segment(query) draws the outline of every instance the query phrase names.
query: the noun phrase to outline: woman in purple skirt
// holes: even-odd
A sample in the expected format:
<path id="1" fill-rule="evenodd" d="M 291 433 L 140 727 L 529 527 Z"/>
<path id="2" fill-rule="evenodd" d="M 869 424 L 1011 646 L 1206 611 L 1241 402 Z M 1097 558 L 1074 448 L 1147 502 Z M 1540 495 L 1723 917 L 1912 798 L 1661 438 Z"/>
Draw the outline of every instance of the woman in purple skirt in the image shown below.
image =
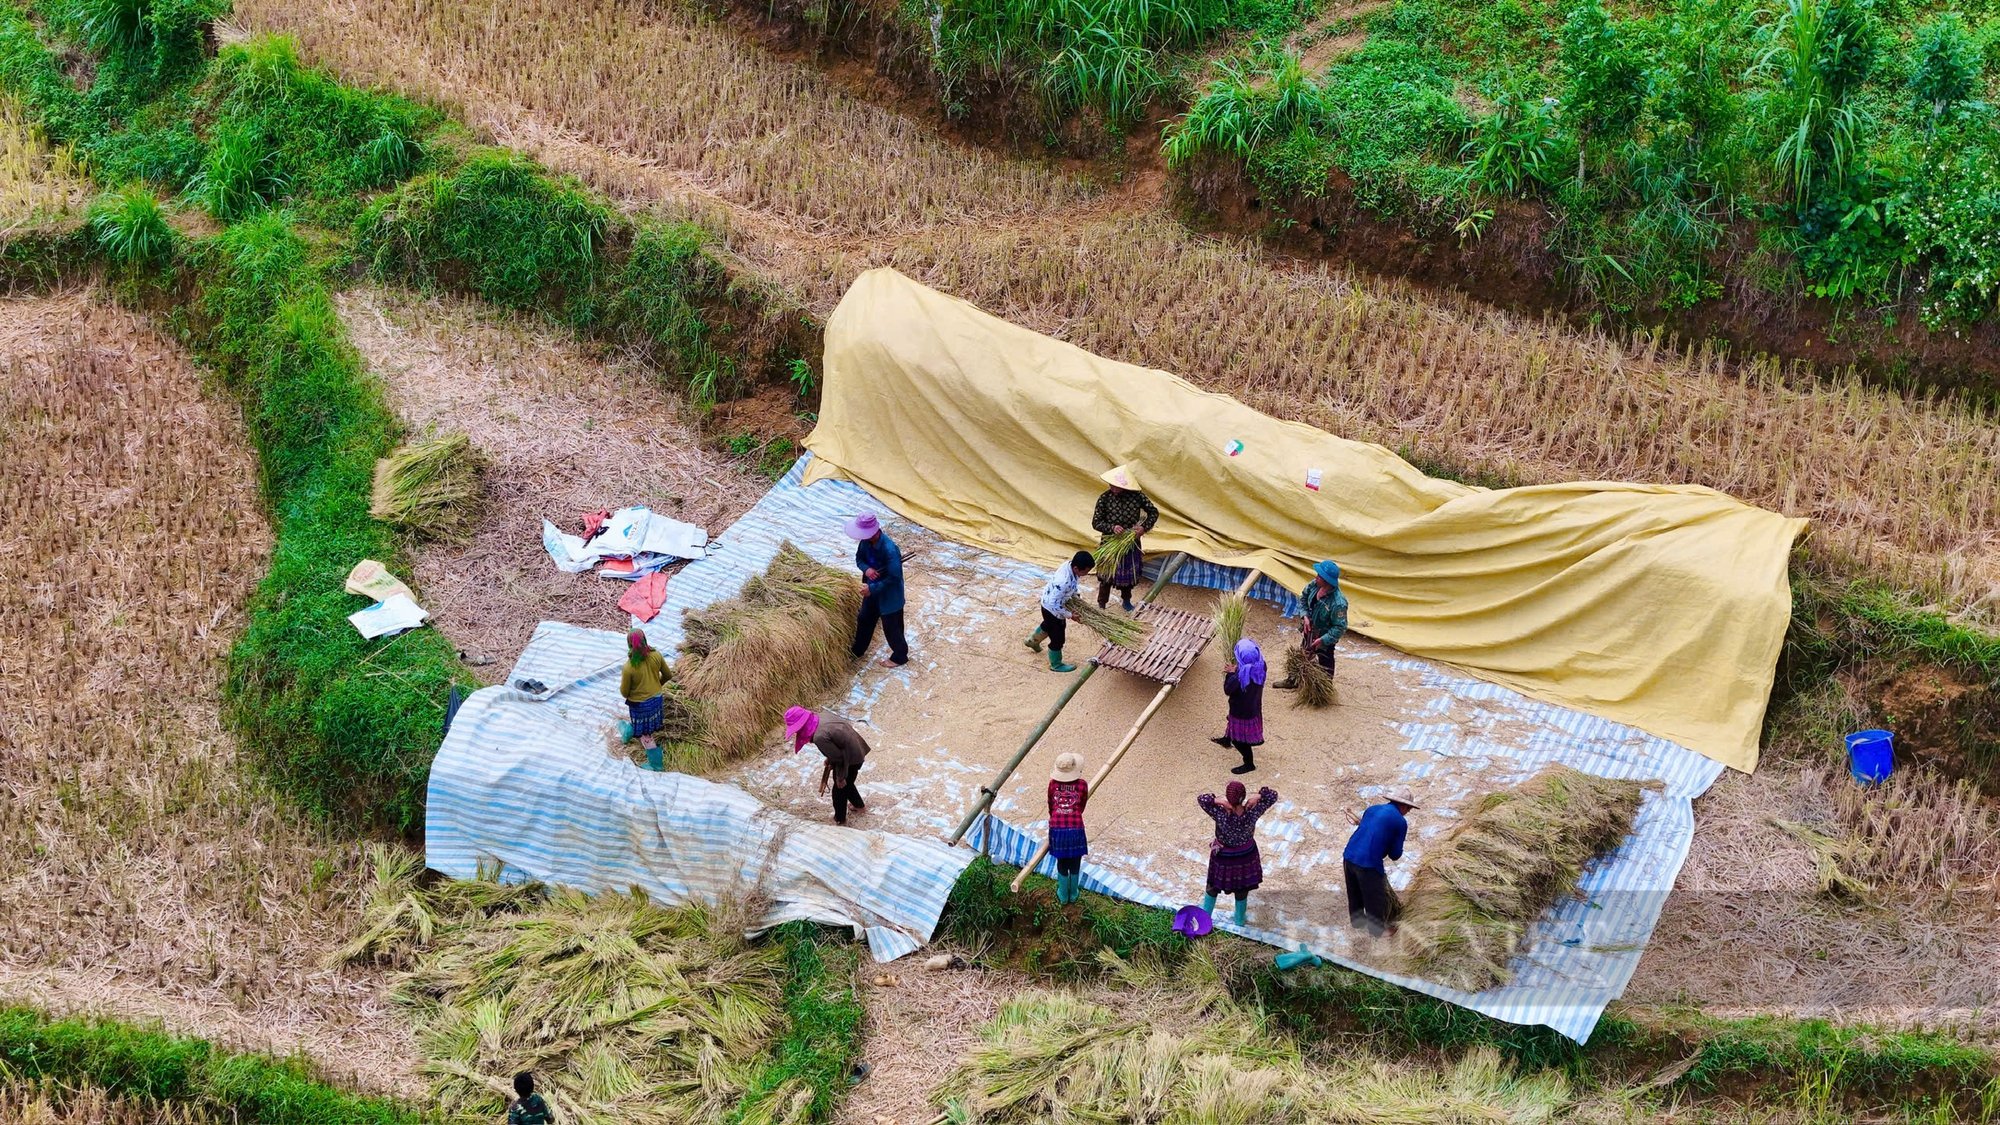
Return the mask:
<path id="1" fill-rule="evenodd" d="M 1261 858 L 1254 837 L 1256 822 L 1277 800 L 1278 794 L 1268 786 L 1261 787 L 1255 800 L 1245 805 L 1246 788 L 1241 781 L 1231 781 L 1226 788 L 1226 803 L 1218 801 L 1212 792 L 1198 796 L 1198 806 L 1215 821 L 1215 836 L 1210 845 L 1210 855 L 1203 908 L 1212 914 L 1218 894 L 1229 893 L 1235 896 L 1233 919 L 1237 925 L 1246 924 L 1248 894 L 1261 884 Z"/>
<path id="2" fill-rule="evenodd" d="M 1211 741 L 1225 748 L 1235 748 L 1240 754 L 1243 762 L 1230 770 L 1234 774 L 1246 774 L 1255 770 L 1253 749 L 1262 743 L 1262 702 L 1267 670 L 1260 648 L 1254 640 L 1243 638 L 1236 643 L 1232 660 L 1224 674 L 1223 689 L 1228 702 L 1228 715 L 1225 733 Z"/>

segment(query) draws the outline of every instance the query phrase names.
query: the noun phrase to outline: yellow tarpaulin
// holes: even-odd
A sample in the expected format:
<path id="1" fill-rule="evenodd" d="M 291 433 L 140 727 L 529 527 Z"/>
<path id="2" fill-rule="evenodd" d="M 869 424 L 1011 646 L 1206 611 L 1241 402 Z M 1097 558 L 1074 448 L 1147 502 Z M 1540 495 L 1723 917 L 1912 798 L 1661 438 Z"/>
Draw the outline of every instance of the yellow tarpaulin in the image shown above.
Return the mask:
<path id="1" fill-rule="evenodd" d="M 1180 550 L 1212 562 L 1257 568 L 1299 591 L 1320 558 L 1339 561 L 1355 630 L 1417 656 L 1449 663 L 1530 695 L 1644 729 L 1747 773 L 1757 762 L 1758 736 L 1790 610 L 1787 556 L 1805 525 L 1703 487 L 1593 482 L 1489 490 L 1428 477 L 1385 448 L 1271 418 L 1163 372 L 1111 361 L 991 316 L 883 268 L 858 277 L 828 321 L 820 422 L 809 439 L 815 476 L 845 475 L 904 516 L 950 537 L 1047 565 L 1097 542 L 1088 520 L 1106 468 L 1130 461 L 1163 517 L 1145 542 L 1149 554 Z"/>

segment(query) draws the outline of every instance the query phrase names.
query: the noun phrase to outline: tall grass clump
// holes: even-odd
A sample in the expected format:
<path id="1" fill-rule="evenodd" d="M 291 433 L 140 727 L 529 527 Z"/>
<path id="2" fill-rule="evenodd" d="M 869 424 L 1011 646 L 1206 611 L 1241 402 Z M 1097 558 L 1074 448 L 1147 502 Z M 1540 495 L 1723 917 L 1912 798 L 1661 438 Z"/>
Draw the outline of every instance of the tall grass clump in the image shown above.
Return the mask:
<path id="1" fill-rule="evenodd" d="M 131 185 L 100 197 L 90 210 L 90 224 L 99 248 L 115 263 L 127 266 L 157 266 L 170 259 L 174 251 L 175 235 L 156 194 L 142 185 Z"/>
<path id="2" fill-rule="evenodd" d="M 683 614 L 684 642 L 675 670 L 677 679 L 706 712 L 707 738 L 699 745 L 683 747 L 686 757 L 679 767 L 700 773 L 755 751 L 789 705 L 808 703 L 832 690 L 853 669 L 849 644 L 864 590 L 854 576 L 819 564 L 787 540 L 764 573 L 751 579 L 736 598 Z"/>
<path id="3" fill-rule="evenodd" d="M 1304 1120 L 1373 1125 L 1380 1122 L 1540 1122 L 1555 1120 L 1570 1104 L 1569 1084 L 1553 1071 L 1522 1077 L 1490 1050 L 1474 1050 L 1447 1067 L 1399 1066 L 1356 1051 L 1307 1063 L 1291 1040 L 1225 1000 L 1215 1011 L 1192 1011 L 1160 1018 L 1126 1015 L 1065 993 L 1028 992 L 1006 1001 L 938 1095 L 951 1120 L 972 1125 L 1058 1121 L 1254 1122 Z"/>
<path id="4" fill-rule="evenodd" d="M 188 319 L 190 336 L 242 396 L 277 534 L 269 571 L 251 602 L 248 628 L 231 653 L 227 691 L 229 715 L 283 789 L 318 815 L 412 831 L 419 825 L 429 764 L 440 742 L 445 695 L 462 676 L 449 641 L 430 628 L 388 642 L 363 640 L 344 618 L 357 607 L 343 588 L 345 574 L 362 558 L 393 560 L 400 554 L 392 531 L 369 517 L 375 463 L 392 449 L 399 426 L 342 336 L 342 325 L 304 242 L 277 213 L 264 212 L 190 248 L 198 294 Z"/>
<path id="5" fill-rule="evenodd" d="M 1588 774 L 1555 764 L 1515 787 L 1486 795 L 1452 830 L 1433 845 L 1402 900 L 1398 939 L 1408 972 L 1462 991 L 1481 992 L 1510 980 L 1508 964 L 1535 920 L 1562 898 L 1574 893 L 1585 865 L 1617 848 L 1630 831 L 1648 784 Z"/>
<path id="6" fill-rule="evenodd" d="M 479 519 L 486 459 L 461 431 L 432 433 L 405 443 L 375 465 L 370 511 L 371 517 L 428 539 L 458 539 L 467 536 Z"/>

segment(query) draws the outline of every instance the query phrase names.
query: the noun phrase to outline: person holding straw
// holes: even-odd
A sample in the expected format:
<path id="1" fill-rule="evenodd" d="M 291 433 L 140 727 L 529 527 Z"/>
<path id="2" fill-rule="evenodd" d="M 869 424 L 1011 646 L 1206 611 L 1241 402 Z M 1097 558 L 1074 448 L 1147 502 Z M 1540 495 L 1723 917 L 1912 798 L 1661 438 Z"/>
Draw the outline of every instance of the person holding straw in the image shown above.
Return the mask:
<path id="1" fill-rule="evenodd" d="M 1088 850 L 1083 814 L 1089 796 L 1089 783 L 1082 778 L 1082 762 L 1077 754 L 1067 752 L 1057 756 L 1047 791 L 1049 815 L 1049 855 L 1055 859 L 1058 874 L 1056 896 L 1059 903 L 1068 904 L 1079 898 L 1080 861 Z"/>
<path id="2" fill-rule="evenodd" d="M 1246 788 L 1241 781 L 1230 781 L 1225 790 L 1226 801 L 1220 803 L 1213 793 L 1203 793 L 1197 799 L 1198 806 L 1215 822 L 1215 835 L 1211 842 L 1203 909 L 1212 915 L 1218 894 L 1227 893 L 1234 895 L 1233 921 L 1239 926 L 1247 924 L 1247 900 L 1249 893 L 1262 883 L 1261 857 L 1254 836 L 1257 820 L 1275 804 L 1279 794 L 1269 786 L 1261 787 L 1255 800 L 1245 804 Z"/>
<path id="3" fill-rule="evenodd" d="M 1100 534 L 1100 553 L 1110 546 L 1125 545 L 1126 549 L 1117 558 L 1108 575 L 1100 571 L 1097 601 L 1099 608 L 1107 607 L 1110 590 L 1115 587 L 1119 591 L 1123 610 L 1133 612 L 1132 591 L 1143 573 L 1142 537 L 1158 523 L 1159 510 L 1140 489 L 1133 465 L 1119 464 L 1100 477 L 1109 487 L 1098 498 L 1093 511 L 1092 528 Z"/>
<path id="4" fill-rule="evenodd" d="M 1223 688 L 1227 703 L 1226 733 L 1211 740 L 1225 748 L 1235 748 L 1243 758 L 1241 764 L 1231 769 L 1232 774 L 1246 774 L 1255 770 L 1254 748 L 1262 743 L 1262 699 L 1268 671 L 1259 645 L 1248 637 L 1238 639 L 1223 678 Z"/>
<path id="5" fill-rule="evenodd" d="M 1343 851 L 1343 866 L 1351 925 L 1378 937 L 1395 933 L 1396 901 L 1386 876 L 1386 861 L 1401 859 L 1407 835 L 1407 812 L 1420 807 L 1406 790 L 1393 791 L 1383 802 L 1368 807 L 1360 816 L 1348 815 L 1355 828 Z"/>
<path id="6" fill-rule="evenodd" d="M 1063 662 L 1062 653 L 1065 646 L 1067 624 L 1072 615 L 1065 604 L 1078 594 L 1080 576 L 1090 571 L 1095 562 L 1089 551 L 1077 551 L 1072 558 L 1050 573 L 1040 596 L 1041 623 L 1024 643 L 1031 651 L 1042 652 L 1044 638 L 1048 644 L 1048 660 L 1051 671 L 1065 673 L 1075 671 L 1075 666 Z"/>
<path id="7" fill-rule="evenodd" d="M 628 659 L 621 671 L 620 692 L 627 703 L 632 734 L 646 751 L 648 769 L 663 770 L 663 756 L 655 737 L 665 722 L 665 686 L 673 677 L 664 656 L 651 647 L 643 630 L 634 629 L 628 635 Z"/>
<path id="8" fill-rule="evenodd" d="M 1302 647 L 1308 659 L 1316 661 L 1331 677 L 1335 669 L 1335 648 L 1347 629 L 1349 604 L 1340 589 L 1341 568 L 1333 560 L 1325 560 L 1315 565 L 1313 580 L 1300 595 Z M 1274 686 L 1281 690 L 1291 690 L 1299 687 L 1296 677 L 1290 677 Z"/>
<path id="9" fill-rule="evenodd" d="M 860 609 L 851 650 L 855 658 L 863 657 L 872 643 L 878 622 L 891 651 L 889 657 L 880 662 L 886 667 L 900 667 L 908 662 L 908 650 L 904 627 L 905 598 L 902 555 L 899 548 L 882 529 L 878 517 L 872 513 L 864 513 L 849 520 L 845 526 L 846 533 L 857 542 L 855 561 L 868 589 Z"/>

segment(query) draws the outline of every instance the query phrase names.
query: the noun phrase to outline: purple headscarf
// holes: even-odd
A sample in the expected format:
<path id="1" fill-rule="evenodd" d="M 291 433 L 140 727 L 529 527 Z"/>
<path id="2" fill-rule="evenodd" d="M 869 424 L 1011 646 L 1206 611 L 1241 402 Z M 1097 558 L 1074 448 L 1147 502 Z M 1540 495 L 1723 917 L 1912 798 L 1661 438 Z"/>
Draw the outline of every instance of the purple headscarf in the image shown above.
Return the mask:
<path id="1" fill-rule="evenodd" d="M 1249 638 L 1241 638 L 1237 643 L 1234 650 L 1237 667 L 1237 678 L 1239 687 L 1246 688 L 1251 685 L 1264 683 L 1267 677 L 1267 668 L 1259 646 L 1255 641 Z"/>

